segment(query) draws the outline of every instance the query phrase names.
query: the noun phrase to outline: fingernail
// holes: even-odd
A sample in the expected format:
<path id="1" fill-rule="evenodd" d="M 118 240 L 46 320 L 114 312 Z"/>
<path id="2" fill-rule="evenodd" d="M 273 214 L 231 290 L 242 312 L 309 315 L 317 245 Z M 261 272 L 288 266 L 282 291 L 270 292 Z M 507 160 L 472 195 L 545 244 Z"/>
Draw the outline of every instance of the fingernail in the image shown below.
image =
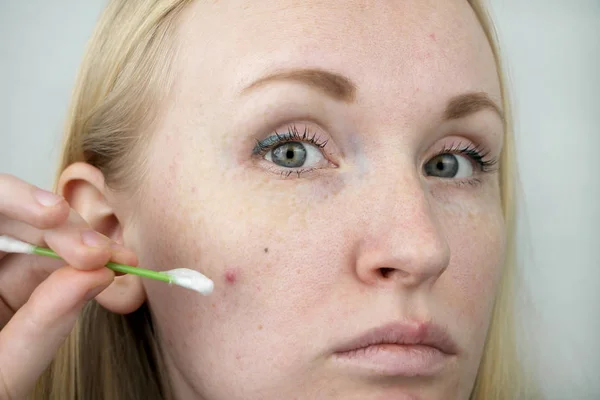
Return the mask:
<path id="1" fill-rule="evenodd" d="M 103 247 L 108 244 L 108 240 L 100 234 L 94 231 L 85 231 L 81 233 L 82 240 L 84 244 L 90 247 Z"/>
<path id="2" fill-rule="evenodd" d="M 38 188 L 35 189 L 34 195 L 37 201 L 42 205 L 47 207 L 51 207 L 57 205 L 62 199 L 62 197 L 51 192 L 46 191 Z"/>

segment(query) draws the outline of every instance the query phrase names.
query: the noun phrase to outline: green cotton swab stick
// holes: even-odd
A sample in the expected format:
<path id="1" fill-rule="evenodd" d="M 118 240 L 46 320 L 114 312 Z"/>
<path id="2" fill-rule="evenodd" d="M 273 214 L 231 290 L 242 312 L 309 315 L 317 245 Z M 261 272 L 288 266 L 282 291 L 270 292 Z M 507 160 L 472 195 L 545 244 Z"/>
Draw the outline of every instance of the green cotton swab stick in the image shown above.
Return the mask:
<path id="1" fill-rule="evenodd" d="M 108 262 L 105 266 L 114 271 L 129 274 L 173 284 L 193 290 L 205 295 L 212 293 L 214 286 L 213 281 L 197 271 L 185 268 L 182 268 L 159 272 L 135 267 L 112 262 Z M 0 235 L 0 251 L 8 253 L 14 253 L 29 254 L 49 257 L 63 260 L 60 256 L 50 249 L 33 245 L 10 237 Z"/>

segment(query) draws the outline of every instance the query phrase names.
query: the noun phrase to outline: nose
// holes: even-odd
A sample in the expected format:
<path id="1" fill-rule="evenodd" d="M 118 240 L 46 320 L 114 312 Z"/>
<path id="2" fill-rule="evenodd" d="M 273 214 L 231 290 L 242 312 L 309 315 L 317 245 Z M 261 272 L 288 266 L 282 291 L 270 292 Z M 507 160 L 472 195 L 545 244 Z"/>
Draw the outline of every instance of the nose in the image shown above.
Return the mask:
<path id="1" fill-rule="evenodd" d="M 450 250 L 444 234 L 429 199 L 430 197 L 423 189 L 417 178 L 409 182 L 405 181 L 400 185 L 396 184 L 370 191 L 363 214 L 363 230 L 358 243 L 355 262 L 356 274 L 360 280 L 370 285 L 387 286 L 401 286 L 407 288 L 413 288 L 426 284 L 433 284 L 446 269 L 450 260 Z"/>

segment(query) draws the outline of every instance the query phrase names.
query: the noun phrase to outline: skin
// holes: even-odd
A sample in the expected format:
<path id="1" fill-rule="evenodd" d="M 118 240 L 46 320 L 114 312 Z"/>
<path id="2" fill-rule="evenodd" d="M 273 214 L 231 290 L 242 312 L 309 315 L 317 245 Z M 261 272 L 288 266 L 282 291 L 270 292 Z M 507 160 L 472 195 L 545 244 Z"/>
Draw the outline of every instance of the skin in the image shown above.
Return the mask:
<path id="1" fill-rule="evenodd" d="M 197 2 L 186 13 L 180 29 L 180 58 L 175 64 L 176 81 L 172 101 L 150 144 L 148 155 L 150 169 L 138 215 L 125 230 L 125 242 L 133 247 L 144 265 L 196 268 L 215 280 L 216 290 L 209 299 L 149 281 L 143 284 L 159 330 L 171 378 L 180 399 L 297 399 L 468 398 L 479 363 L 503 255 L 503 226 L 497 173 L 477 173 L 480 184 L 424 176 L 421 166 L 439 151 L 455 142 L 484 146 L 495 157 L 502 150 L 502 121 L 492 112 L 482 112 L 462 120 L 443 123 L 440 118 L 449 97 L 471 91 L 484 91 L 497 100 L 501 96 L 493 57 L 477 20 L 465 1 L 411 1 L 372 6 L 357 2 L 287 1 L 240 5 L 230 2 Z M 391 321 L 433 321 L 447 328 L 461 350 L 440 374 L 430 379 L 387 379 L 350 374 L 332 361 L 331 351 L 343 342 Z M 291 122 L 302 131 L 306 127 L 329 141 L 324 150 L 333 164 L 304 175 L 281 179 L 276 165 L 251 155 L 255 142 L 285 128 Z M 275 69 L 318 68 L 337 72 L 357 83 L 356 101 L 350 104 L 333 100 L 316 90 L 294 83 L 274 83 L 240 96 L 242 88 Z M 393 269 L 383 278 L 381 268 Z"/>
<path id="2" fill-rule="evenodd" d="M 148 135 L 147 170 L 140 197 L 109 191 L 95 169 L 78 163 L 63 173 L 60 188 L 72 207 L 106 236 L 131 248 L 144 268 L 195 268 L 215 280 L 215 291 L 210 297 L 131 276 L 96 278 L 87 288 L 111 285 L 96 299 L 114 312 L 130 312 L 146 300 L 150 306 L 177 399 L 235 400 L 272 399 L 467 399 L 479 366 L 504 256 L 504 229 L 497 172 L 482 173 L 468 156 L 456 156 L 473 165 L 473 177 L 451 179 L 425 175 L 423 166 L 444 149 L 454 145 L 483 147 L 489 159 L 498 158 L 503 146 L 503 121 L 488 109 L 458 120 L 446 121 L 442 118 L 449 98 L 468 92 L 484 92 L 499 103 L 500 89 L 492 53 L 473 12 L 465 0 L 378 2 L 376 6 L 356 1 L 281 1 L 273 2 L 195 2 L 184 14 L 178 33 L 179 58 L 175 60 L 175 86 L 170 99 L 162 105 L 160 121 Z M 389 377 L 345 368 L 332 356 L 336 347 L 368 330 L 395 322 L 432 322 L 445 327 L 459 349 L 434 377 Z M 256 143 L 292 124 L 329 141 L 323 150 L 326 158 L 315 171 L 282 178 L 282 168 L 251 153 Z M 336 101 L 318 90 L 293 82 L 270 83 L 240 95 L 242 89 L 271 71 L 292 68 L 317 68 L 342 74 L 357 84 L 354 102 Z M 121 260 L 134 257 L 121 248 Z M 23 373 L 19 390 L 30 382 Z M 73 316 L 82 300 L 68 309 Z"/>

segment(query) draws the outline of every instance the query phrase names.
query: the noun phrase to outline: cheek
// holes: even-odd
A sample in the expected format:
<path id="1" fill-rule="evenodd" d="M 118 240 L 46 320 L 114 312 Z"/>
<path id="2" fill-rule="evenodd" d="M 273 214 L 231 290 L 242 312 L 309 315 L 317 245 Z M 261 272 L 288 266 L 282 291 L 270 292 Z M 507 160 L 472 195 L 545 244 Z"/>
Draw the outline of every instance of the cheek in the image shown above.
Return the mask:
<path id="1" fill-rule="evenodd" d="M 501 275 L 504 261 L 505 231 L 500 207 L 496 206 L 497 200 L 490 199 L 490 202 L 482 201 L 475 204 L 465 204 L 459 208 L 447 209 L 448 221 L 445 228 L 452 256 L 450 266 L 442 278 L 444 287 L 448 292 L 444 294 L 448 301 L 451 309 L 459 313 L 458 318 L 466 323 L 462 326 L 473 326 L 473 335 L 479 335 L 486 329 Z"/>
<path id="2" fill-rule="evenodd" d="M 148 187 L 145 203 L 140 211 L 136 228 L 138 252 L 144 264 L 166 269 L 181 267 L 197 269 L 215 281 L 215 292 L 209 297 L 196 299 L 187 293 L 152 282 L 145 282 L 153 298 L 168 299 L 170 304 L 190 302 L 196 306 L 196 313 L 223 324 L 236 319 L 237 326 L 242 326 L 245 319 L 251 319 L 248 310 L 278 309 L 277 302 L 281 297 L 276 291 L 286 290 L 287 299 L 297 291 L 301 299 L 308 288 L 315 288 L 323 278 L 320 273 L 305 273 L 316 258 L 323 265 L 331 264 L 321 255 L 314 255 L 319 251 L 318 242 L 326 239 L 325 215 L 331 218 L 331 212 L 319 207 L 340 191 L 331 189 L 332 183 L 326 183 L 322 189 L 311 185 L 296 185 L 295 194 L 290 194 L 290 189 L 273 190 L 273 183 L 266 180 L 236 177 L 229 177 L 235 184 L 205 176 L 201 180 L 185 183 L 183 170 L 176 161 L 162 175 L 168 177 L 162 180 L 156 178 Z"/>

